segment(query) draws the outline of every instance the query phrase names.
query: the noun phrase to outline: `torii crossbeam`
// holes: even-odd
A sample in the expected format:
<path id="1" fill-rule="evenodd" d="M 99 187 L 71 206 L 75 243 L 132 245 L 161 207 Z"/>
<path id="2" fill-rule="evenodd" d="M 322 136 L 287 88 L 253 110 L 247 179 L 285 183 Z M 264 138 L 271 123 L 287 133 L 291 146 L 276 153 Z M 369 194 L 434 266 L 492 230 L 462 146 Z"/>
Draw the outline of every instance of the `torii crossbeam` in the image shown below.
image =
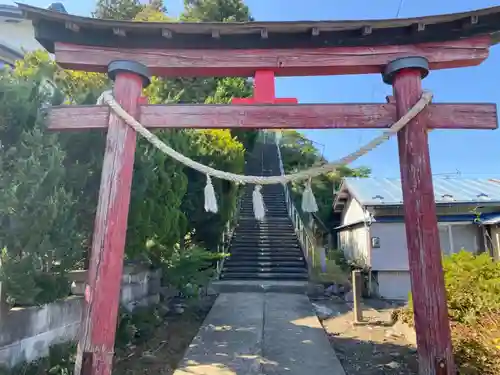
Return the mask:
<path id="1" fill-rule="evenodd" d="M 61 14 L 23 5 L 22 9 L 34 22 L 37 38 L 55 56 L 58 63 L 65 68 L 107 73 L 115 80 L 114 95 L 117 102 L 145 126 L 151 128 L 386 128 L 402 116 L 418 101 L 422 92 L 421 81 L 430 70 L 478 65 L 487 58 L 489 49 L 500 29 L 500 7 L 464 13 L 409 19 L 365 21 L 230 23 L 133 23 L 97 20 Z M 408 247 L 419 358 L 419 374 L 424 375 L 455 375 L 452 352 L 429 155 L 427 130 L 432 129 L 497 129 L 497 116 L 495 104 L 432 104 L 411 121 L 398 135 L 398 141 Z M 93 240 L 85 309 L 75 374 L 109 375 L 111 371 L 136 136 L 135 132 L 105 106 L 62 106 L 51 109 L 49 128 L 53 130 L 107 129 L 107 139 Z M 381 73 L 385 83 L 392 84 L 394 96 L 382 104 L 296 104 L 296 99 L 276 99 L 274 93 L 274 76 L 353 74 Z M 255 77 L 255 96 L 250 99 L 235 99 L 231 105 L 142 105 L 141 93 L 151 74 L 165 76 L 230 76 Z"/>

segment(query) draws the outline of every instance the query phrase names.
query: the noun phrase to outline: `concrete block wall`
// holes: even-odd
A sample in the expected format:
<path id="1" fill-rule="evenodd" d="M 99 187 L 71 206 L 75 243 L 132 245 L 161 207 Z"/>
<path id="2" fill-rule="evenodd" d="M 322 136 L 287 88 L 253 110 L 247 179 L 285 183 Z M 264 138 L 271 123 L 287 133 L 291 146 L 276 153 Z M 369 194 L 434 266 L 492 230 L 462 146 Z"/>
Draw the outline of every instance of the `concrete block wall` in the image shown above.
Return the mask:
<path id="1" fill-rule="evenodd" d="M 122 284 L 120 300 L 123 307 L 130 311 L 139 306 L 147 306 L 153 304 L 158 303 L 160 299 L 161 279 L 161 270 L 152 270 L 135 266 L 125 266 L 122 278 Z"/>
<path id="2" fill-rule="evenodd" d="M 63 300 L 57 301 L 46 305 L 23 308 L 15 308 L 3 313 L 0 320 L 0 366 L 11 367 L 25 361 L 29 362 L 41 357 L 48 355 L 49 348 L 53 345 L 77 340 L 83 306 L 83 296 L 75 295 Z M 130 311 L 139 306 L 147 306 L 159 302 L 159 294 L 161 283 L 161 273 L 143 267 L 131 266 L 126 266 L 124 270 L 120 300 L 123 307 Z M 74 294 L 83 294 L 83 286 L 86 276 L 85 272 L 77 271 L 73 278 L 73 288 Z"/>

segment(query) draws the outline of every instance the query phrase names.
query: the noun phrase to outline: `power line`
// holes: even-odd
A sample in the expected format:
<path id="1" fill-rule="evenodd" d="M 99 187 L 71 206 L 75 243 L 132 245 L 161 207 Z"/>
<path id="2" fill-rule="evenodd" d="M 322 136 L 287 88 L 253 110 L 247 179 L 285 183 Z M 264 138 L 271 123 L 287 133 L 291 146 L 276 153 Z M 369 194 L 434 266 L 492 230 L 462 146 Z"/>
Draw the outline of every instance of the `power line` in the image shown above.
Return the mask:
<path id="1" fill-rule="evenodd" d="M 404 0 L 400 0 L 399 3 L 397 11 L 395 18 L 399 18 L 400 13 L 402 9 L 404 2 Z"/>

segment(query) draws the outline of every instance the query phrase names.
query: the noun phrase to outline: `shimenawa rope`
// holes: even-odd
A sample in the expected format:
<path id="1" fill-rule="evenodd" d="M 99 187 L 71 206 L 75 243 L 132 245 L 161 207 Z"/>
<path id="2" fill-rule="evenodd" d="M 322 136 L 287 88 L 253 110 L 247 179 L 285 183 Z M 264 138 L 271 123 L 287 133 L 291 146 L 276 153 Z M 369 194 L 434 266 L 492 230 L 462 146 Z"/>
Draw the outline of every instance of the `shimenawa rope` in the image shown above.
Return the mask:
<path id="1" fill-rule="evenodd" d="M 254 214 L 258 220 L 263 220 L 265 210 L 261 190 L 261 185 L 279 184 L 308 179 L 303 196 L 303 209 L 307 212 L 317 212 L 317 205 L 309 181 L 314 177 L 334 171 L 339 167 L 353 162 L 382 144 L 404 127 L 430 103 L 433 96 L 431 92 L 424 92 L 418 102 L 402 117 L 384 132 L 355 151 L 334 162 L 311 168 L 293 174 L 277 176 L 246 176 L 218 170 L 195 161 L 177 152 L 162 141 L 122 108 L 115 100 L 111 91 L 104 91 L 98 100 L 98 104 L 107 104 L 113 112 L 158 149 L 179 162 L 206 175 L 207 179 L 207 185 L 205 189 L 205 210 L 211 212 L 217 212 L 217 203 L 210 177 L 215 177 L 241 184 L 256 184 L 253 196 Z"/>

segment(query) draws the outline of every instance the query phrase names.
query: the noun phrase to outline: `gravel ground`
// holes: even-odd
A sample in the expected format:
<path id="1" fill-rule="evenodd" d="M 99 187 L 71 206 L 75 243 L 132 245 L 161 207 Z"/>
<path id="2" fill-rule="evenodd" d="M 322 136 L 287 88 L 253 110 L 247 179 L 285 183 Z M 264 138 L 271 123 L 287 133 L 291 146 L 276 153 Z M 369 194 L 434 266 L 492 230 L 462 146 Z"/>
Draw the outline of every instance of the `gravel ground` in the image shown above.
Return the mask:
<path id="1" fill-rule="evenodd" d="M 341 298 L 332 298 L 312 301 L 316 309 L 331 343 L 345 370 L 347 375 L 418 375 L 418 366 L 416 349 L 402 337 L 398 335 L 392 330 L 391 313 L 395 307 L 381 301 L 370 300 L 364 305 L 363 312 L 364 323 L 360 325 L 353 324 L 352 304 L 344 302 Z"/>

